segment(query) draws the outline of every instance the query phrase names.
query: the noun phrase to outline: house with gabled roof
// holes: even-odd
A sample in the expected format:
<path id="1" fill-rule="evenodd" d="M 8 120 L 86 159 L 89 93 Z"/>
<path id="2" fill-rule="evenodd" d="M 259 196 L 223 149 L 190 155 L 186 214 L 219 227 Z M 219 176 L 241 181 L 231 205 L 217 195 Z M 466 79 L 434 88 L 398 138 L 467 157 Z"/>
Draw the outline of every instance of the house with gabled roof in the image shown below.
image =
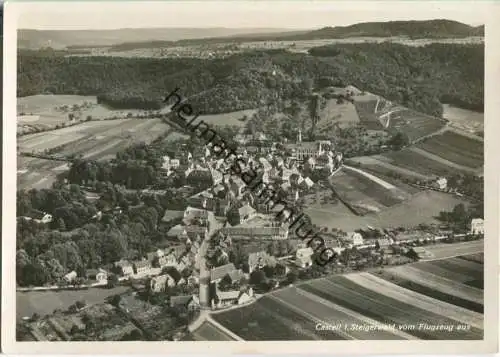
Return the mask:
<path id="1" fill-rule="evenodd" d="M 133 262 L 134 273 L 137 274 L 146 274 L 151 271 L 152 266 L 150 261 L 146 260 L 139 260 L 141 261 L 137 261 Z"/>
<path id="2" fill-rule="evenodd" d="M 172 296 L 170 299 L 170 307 L 181 311 L 182 312 L 197 311 L 200 307 L 200 305 L 198 296 L 194 295 L 182 295 L 180 296 Z"/>
<path id="3" fill-rule="evenodd" d="M 119 261 L 114 263 L 114 266 L 119 269 L 121 275 L 126 277 L 134 274 L 134 269 L 132 263 L 126 260 L 121 260 Z"/>
<path id="4" fill-rule="evenodd" d="M 229 263 L 229 264 L 224 265 L 214 268 L 211 269 L 210 274 L 210 282 L 213 283 L 218 283 L 225 276 L 236 269 L 233 263 Z"/>
<path id="5" fill-rule="evenodd" d="M 63 277 L 66 282 L 71 283 L 75 281 L 77 277 L 77 273 L 75 271 L 71 271 L 71 272 L 67 274 Z"/>
<path id="6" fill-rule="evenodd" d="M 242 305 L 249 302 L 254 296 L 252 287 L 245 291 L 234 290 L 230 291 L 217 291 L 215 295 L 215 299 L 212 300 L 212 309 L 219 308 L 223 308 L 228 307 L 234 305 Z"/>

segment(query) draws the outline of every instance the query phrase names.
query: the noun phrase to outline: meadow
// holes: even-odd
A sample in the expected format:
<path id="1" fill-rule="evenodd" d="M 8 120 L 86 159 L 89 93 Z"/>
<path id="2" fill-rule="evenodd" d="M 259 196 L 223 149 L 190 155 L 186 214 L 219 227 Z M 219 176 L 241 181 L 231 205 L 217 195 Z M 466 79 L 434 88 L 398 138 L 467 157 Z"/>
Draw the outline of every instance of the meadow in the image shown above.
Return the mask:
<path id="1" fill-rule="evenodd" d="M 331 177 L 330 182 L 338 197 L 342 199 L 346 205 L 352 208 L 352 210 L 361 215 L 373 212 L 379 212 L 386 208 L 402 202 L 410 197 L 410 195 L 392 184 L 380 179 L 374 175 L 365 172 L 359 169 L 344 166 L 342 170 Z"/>
<path id="2" fill-rule="evenodd" d="M 124 287 L 116 287 L 112 289 L 96 288 L 85 290 L 42 291 L 16 292 L 16 315 L 18 319 L 26 316 L 31 317 L 34 312 L 41 316 L 53 313 L 55 309 L 65 310 L 77 301 L 82 300 L 89 304 L 93 304 L 102 303 L 107 297 L 127 291 L 130 288 Z"/>

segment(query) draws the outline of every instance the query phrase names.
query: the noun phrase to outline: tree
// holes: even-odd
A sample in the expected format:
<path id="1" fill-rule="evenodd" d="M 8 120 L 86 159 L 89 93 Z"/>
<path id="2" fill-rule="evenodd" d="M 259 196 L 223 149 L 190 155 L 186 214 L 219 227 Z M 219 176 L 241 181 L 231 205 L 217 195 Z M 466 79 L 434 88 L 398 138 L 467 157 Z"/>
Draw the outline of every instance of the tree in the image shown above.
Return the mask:
<path id="1" fill-rule="evenodd" d="M 260 270 L 256 269 L 258 270 L 254 270 L 250 275 L 250 284 L 258 286 L 266 282 L 267 280 L 264 271 Z"/>
<path id="2" fill-rule="evenodd" d="M 117 307 L 119 307 L 121 300 L 121 296 L 119 295 L 114 295 L 109 298 L 109 303 L 114 306 Z"/>
<path id="3" fill-rule="evenodd" d="M 288 274 L 286 276 L 286 280 L 285 280 L 287 284 L 291 284 L 295 282 L 297 280 L 298 276 L 297 272 L 293 271 L 288 272 Z"/>
<path id="4" fill-rule="evenodd" d="M 404 147 L 408 145 L 409 145 L 410 141 L 408 136 L 402 132 L 398 132 L 392 136 L 388 142 L 389 143 L 387 144 L 391 146 L 393 150 L 400 150 Z"/>
<path id="5" fill-rule="evenodd" d="M 138 341 L 142 340 L 143 336 L 139 329 L 134 329 L 129 333 L 124 335 L 121 339 L 121 341 Z"/>
<path id="6" fill-rule="evenodd" d="M 229 290 L 232 286 L 232 281 L 229 275 L 230 274 L 226 274 L 221 280 L 218 286 L 221 291 L 225 291 Z"/>
<path id="7" fill-rule="evenodd" d="M 84 300 L 80 300 L 75 303 L 76 308 L 80 310 L 81 309 L 86 306 L 86 302 Z"/>

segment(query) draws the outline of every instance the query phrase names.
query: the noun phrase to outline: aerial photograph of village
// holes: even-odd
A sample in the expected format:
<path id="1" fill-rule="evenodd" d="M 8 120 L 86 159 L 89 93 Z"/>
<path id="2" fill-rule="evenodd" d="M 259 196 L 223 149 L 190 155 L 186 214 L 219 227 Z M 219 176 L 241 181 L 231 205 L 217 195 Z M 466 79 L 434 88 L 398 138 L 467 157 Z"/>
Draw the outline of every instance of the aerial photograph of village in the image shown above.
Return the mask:
<path id="1" fill-rule="evenodd" d="M 246 27 L 190 24 L 186 27 L 151 22 L 150 27 L 103 24 L 102 29 L 59 28 L 55 17 L 52 28 L 26 24 L 17 29 L 17 132 L 16 341 L 236 341 L 341 340 L 484 340 L 484 23 L 432 17 L 409 20 L 394 16 L 378 22 L 367 18 L 343 23 L 321 21 L 309 26 L 262 24 Z"/>

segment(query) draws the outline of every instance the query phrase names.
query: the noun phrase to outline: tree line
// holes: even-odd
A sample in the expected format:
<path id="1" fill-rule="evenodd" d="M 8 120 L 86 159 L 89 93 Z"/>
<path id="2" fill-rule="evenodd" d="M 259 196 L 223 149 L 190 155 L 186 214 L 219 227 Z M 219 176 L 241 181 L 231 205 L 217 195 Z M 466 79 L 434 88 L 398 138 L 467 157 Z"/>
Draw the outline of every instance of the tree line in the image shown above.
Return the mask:
<path id="1" fill-rule="evenodd" d="M 243 53 L 224 58 L 210 59 L 177 58 L 173 59 L 89 57 L 65 57 L 56 53 L 49 55 L 33 51 L 21 53 L 18 58 L 18 97 L 43 93 L 62 94 L 97 95 L 100 102 L 115 108 L 160 109 L 165 95 L 177 87 L 182 88 L 184 95 L 189 96 L 211 90 L 192 99 L 192 103 L 201 113 L 220 113 L 259 107 L 275 101 L 302 98 L 310 95 L 309 85 L 320 83 L 320 78 L 331 77 L 337 85 L 353 84 L 419 111 L 433 115 L 441 115 L 440 103 L 445 102 L 477 110 L 483 108 L 484 45 L 462 45 L 436 44 L 420 47 L 412 47 L 388 43 L 378 44 L 344 44 L 310 49 L 310 55 L 291 53 L 284 50 Z"/>

